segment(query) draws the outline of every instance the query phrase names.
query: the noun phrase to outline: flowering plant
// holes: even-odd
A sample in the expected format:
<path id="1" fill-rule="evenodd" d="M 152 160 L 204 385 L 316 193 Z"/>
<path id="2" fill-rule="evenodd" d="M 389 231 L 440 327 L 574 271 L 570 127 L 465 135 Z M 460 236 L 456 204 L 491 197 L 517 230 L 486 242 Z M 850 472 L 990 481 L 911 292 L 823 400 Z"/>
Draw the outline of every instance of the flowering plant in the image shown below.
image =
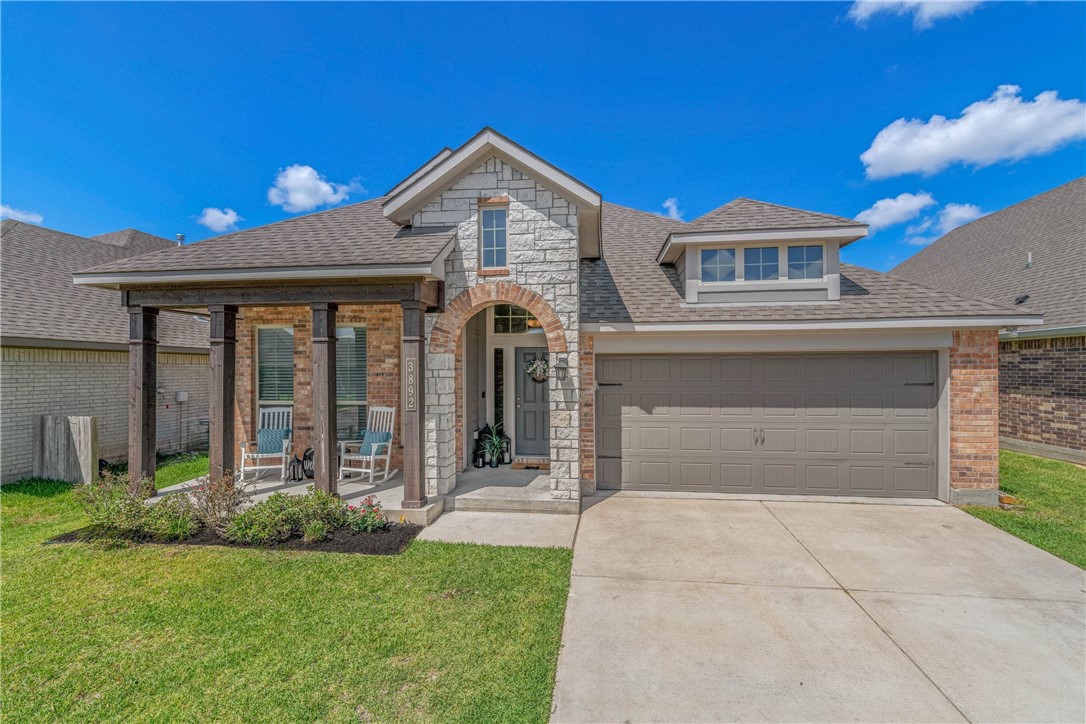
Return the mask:
<path id="1" fill-rule="evenodd" d="M 382 512 L 381 507 L 374 496 L 370 495 L 361 501 L 359 505 L 348 505 L 349 524 L 352 530 L 359 533 L 369 533 L 384 529 L 388 526 L 388 521 Z"/>

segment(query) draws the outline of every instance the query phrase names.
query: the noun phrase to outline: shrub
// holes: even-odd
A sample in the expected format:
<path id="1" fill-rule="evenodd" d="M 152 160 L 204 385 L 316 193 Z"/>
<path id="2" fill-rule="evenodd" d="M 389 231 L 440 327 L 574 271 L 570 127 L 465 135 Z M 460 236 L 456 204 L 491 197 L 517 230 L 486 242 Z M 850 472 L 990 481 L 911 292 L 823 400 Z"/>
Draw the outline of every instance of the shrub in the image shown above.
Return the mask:
<path id="1" fill-rule="evenodd" d="M 359 533 L 370 533 L 386 528 L 389 523 L 382 512 L 380 504 L 376 501 L 375 497 L 371 495 L 362 500 L 359 506 L 349 506 L 350 519 L 349 524 L 352 530 Z"/>
<path id="2" fill-rule="evenodd" d="M 323 540 L 329 536 L 330 532 L 328 525 L 321 520 L 311 520 L 305 526 L 303 532 L 303 540 L 307 543 L 314 543 Z"/>
<path id="3" fill-rule="evenodd" d="M 190 500 L 182 495 L 171 495 L 148 507 L 142 525 L 143 532 L 157 539 L 179 541 L 193 536 L 201 528 L 201 523 Z"/>
<path id="4" fill-rule="evenodd" d="M 305 495 L 293 496 L 282 493 L 277 493 L 239 513 L 227 526 L 224 537 L 237 542 L 264 545 L 282 542 L 305 533 L 311 523 L 321 523 L 327 533 L 345 526 L 349 521 L 348 511 L 343 501 L 333 495 L 313 490 L 311 486 Z"/>
<path id="5" fill-rule="evenodd" d="M 141 493 L 133 494 L 128 491 L 128 478 L 105 471 L 97 481 L 89 484 L 76 486 L 74 495 L 94 526 L 126 533 L 141 532 L 148 511 L 144 501 L 148 496 L 146 482 L 141 480 Z"/>
<path id="6" fill-rule="evenodd" d="M 189 495 L 193 510 L 198 520 L 222 537 L 238 514 L 245 499 L 244 487 L 235 481 L 232 474 L 227 474 L 213 481 L 208 477 L 200 478 L 196 487 Z"/>

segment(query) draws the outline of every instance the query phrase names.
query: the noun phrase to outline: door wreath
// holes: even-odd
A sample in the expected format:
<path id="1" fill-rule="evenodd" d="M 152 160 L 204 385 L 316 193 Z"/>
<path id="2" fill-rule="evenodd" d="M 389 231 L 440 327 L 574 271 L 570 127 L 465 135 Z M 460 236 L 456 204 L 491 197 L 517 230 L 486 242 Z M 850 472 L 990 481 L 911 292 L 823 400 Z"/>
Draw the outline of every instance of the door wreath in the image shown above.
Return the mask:
<path id="1" fill-rule="evenodd" d="M 546 357 L 540 357 L 529 360 L 525 365 L 525 372 L 535 383 L 544 383 L 549 377 L 549 365 Z"/>

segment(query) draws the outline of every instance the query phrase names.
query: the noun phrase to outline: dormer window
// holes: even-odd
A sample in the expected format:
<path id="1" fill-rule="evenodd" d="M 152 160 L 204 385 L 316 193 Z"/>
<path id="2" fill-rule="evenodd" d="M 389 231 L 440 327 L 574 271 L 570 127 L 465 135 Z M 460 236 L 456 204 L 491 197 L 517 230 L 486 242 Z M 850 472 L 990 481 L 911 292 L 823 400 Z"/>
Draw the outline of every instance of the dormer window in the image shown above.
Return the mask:
<path id="1" fill-rule="evenodd" d="M 810 245 L 808 246 L 789 246 L 787 251 L 788 259 L 788 279 L 822 279 L 824 275 L 823 245 Z"/>
<path id="2" fill-rule="evenodd" d="M 485 269 L 499 269 L 507 266 L 507 229 L 508 207 L 504 206 L 481 208 L 480 212 L 481 234 L 481 266 Z"/>
<path id="3" fill-rule="evenodd" d="M 775 280 L 779 278 L 779 252 L 776 246 L 770 247 L 751 247 L 744 250 L 744 276 L 747 281 Z"/>
<path id="4" fill-rule="evenodd" d="M 735 249 L 704 249 L 701 253 L 701 260 L 702 280 L 706 282 L 727 282 L 734 281 L 736 273 L 735 256 Z"/>

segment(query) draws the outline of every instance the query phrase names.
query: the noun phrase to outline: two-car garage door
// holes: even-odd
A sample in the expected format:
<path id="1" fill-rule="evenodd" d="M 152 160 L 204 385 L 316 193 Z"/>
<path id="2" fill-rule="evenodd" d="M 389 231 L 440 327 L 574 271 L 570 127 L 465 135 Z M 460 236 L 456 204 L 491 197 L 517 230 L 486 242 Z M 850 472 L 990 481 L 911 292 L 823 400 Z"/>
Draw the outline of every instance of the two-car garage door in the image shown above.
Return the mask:
<path id="1" fill-rule="evenodd" d="M 597 480 L 600 488 L 613 489 L 904 497 L 934 497 L 936 493 L 937 409 L 935 354 L 926 351 L 863 354 L 701 355 L 602 355 L 597 357 Z"/>

